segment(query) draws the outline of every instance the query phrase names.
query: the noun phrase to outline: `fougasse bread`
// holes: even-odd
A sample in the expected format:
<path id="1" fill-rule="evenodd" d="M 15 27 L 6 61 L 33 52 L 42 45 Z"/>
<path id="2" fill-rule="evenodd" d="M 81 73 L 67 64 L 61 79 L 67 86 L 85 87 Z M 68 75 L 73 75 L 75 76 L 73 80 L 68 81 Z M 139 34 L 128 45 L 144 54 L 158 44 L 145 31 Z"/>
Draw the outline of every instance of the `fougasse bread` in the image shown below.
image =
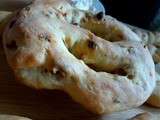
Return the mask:
<path id="1" fill-rule="evenodd" d="M 70 95 L 77 103 L 79 103 L 89 110 L 97 114 L 110 113 L 117 111 L 128 110 L 128 109 L 142 105 L 148 98 L 151 94 L 155 86 L 155 66 L 151 55 L 147 47 L 140 43 L 141 39 L 127 27 L 110 16 L 105 16 L 101 13 L 94 15 L 86 11 L 79 10 L 68 3 L 67 0 L 39 0 L 32 3 L 32 4 L 14 13 L 14 17 L 10 20 L 3 33 L 3 44 L 6 56 L 9 64 L 13 70 L 17 79 L 21 82 L 31 87 L 38 89 L 49 89 L 53 90 L 55 89 L 64 91 Z"/>

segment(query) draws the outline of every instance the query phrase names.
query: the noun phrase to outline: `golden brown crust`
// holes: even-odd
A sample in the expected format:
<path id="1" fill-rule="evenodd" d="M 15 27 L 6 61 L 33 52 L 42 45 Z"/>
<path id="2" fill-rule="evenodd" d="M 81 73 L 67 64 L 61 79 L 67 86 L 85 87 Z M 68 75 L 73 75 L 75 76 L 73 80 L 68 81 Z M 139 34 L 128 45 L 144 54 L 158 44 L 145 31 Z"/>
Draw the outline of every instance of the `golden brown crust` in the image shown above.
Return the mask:
<path id="1" fill-rule="evenodd" d="M 13 69 L 17 77 L 25 84 L 39 89 L 58 89 L 66 92 L 77 102 L 81 104 L 89 110 L 100 114 L 123 110 L 138 106 L 144 103 L 151 94 L 155 85 L 155 70 L 153 61 L 148 49 L 139 43 L 140 39 L 128 28 L 111 17 L 105 17 L 105 21 L 99 20 L 93 15 L 90 13 L 73 8 L 66 0 L 47 0 L 38 1 L 18 12 L 11 20 L 4 31 L 3 38 L 4 47 L 8 62 Z M 93 26 L 103 25 L 102 29 L 106 29 L 105 33 L 109 35 L 108 29 L 118 29 L 118 32 L 114 32 L 110 37 L 106 37 L 106 40 L 96 36 L 92 32 L 91 28 L 87 28 L 87 20 L 91 20 Z M 113 38 L 116 39 L 113 43 Z M 86 29 L 84 29 L 86 25 Z"/>

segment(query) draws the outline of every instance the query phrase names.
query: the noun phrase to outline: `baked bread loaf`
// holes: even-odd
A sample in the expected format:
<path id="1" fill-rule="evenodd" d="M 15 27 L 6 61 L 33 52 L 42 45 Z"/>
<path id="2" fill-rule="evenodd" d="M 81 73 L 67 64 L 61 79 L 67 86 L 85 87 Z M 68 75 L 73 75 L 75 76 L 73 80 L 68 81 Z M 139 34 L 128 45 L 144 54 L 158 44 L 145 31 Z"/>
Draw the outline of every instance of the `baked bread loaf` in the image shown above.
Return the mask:
<path id="1" fill-rule="evenodd" d="M 55 89 L 62 90 L 69 94 L 75 101 L 81 104 L 89 110 L 97 114 L 108 113 L 124 110 L 139 106 L 145 102 L 151 94 L 155 86 L 155 68 L 154 63 L 148 49 L 138 41 L 141 41 L 139 37 L 127 27 L 111 17 L 107 16 L 103 17 L 101 13 L 94 15 L 85 11 L 79 10 L 73 7 L 65 0 L 38 0 L 18 12 L 14 13 L 14 17 L 10 20 L 3 33 L 3 43 L 7 59 L 15 74 L 19 81 L 31 87 L 38 89 Z"/>
<path id="2" fill-rule="evenodd" d="M 148 100 L 147 103 L 148 103 L 153 106 L 158 107 L 160 107 L 160 32 L 153 32 L 145 30 L 132 26 L 128 25 L 131 29 L 134 32 L 140 37 L 144 45 L 148 46 L 148 47 L 152 56 L 156 66 L 156 77 L 157 81 L 156 83 L 156 87 L 152 94 Z"/>

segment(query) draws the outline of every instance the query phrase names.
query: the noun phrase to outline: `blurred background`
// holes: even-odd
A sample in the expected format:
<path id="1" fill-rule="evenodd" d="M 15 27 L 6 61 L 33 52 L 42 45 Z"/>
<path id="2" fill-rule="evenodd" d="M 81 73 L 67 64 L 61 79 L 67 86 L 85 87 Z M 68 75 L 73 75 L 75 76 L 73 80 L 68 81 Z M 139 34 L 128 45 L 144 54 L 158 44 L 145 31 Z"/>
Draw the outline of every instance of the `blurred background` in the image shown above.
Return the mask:
<path id="1" fill-rule="evenodd" d="M 103 4 L 106 10 L 106 14 L 107 14 L 111 15 L 119 20 L 129 24 L 137 26 L 143 28 L 153 30 L 159 30 L 160 26 L 160 0 L 100 0 Z"/>

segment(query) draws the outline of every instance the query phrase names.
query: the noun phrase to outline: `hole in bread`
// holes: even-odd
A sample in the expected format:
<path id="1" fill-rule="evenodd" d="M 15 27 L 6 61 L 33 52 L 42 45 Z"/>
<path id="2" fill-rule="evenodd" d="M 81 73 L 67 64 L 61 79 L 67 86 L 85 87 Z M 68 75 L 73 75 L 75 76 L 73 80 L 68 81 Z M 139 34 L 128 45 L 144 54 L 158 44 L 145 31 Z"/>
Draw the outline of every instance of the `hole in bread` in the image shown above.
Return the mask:
<path id="1" fill-rule="evenodd" d="M 98 20 L 102 20 L 104 15 L 103 12 L 100 12 L 95 15 L 95 16 Z"/>
<path id="2" fill-rule="evenodd" d="M 111 74 L 115 74 L 123 76 L 127 76 L 127 72 L 122 68 L 117 68 L 119 69 L 116 69 L 110 72 Z"/>
<path id="3" fill-rule="evenodd" d="M 80 27 L 84 28 L 90 31 L 95 35 L 108 41 L 114 42 L 119 41 L 121 41 L 125 39 L 125 37 L 123 33 L 120 29 L 119 27 L 113 25 L 109 25 L 109 23 L 105 23 L 104 21 L 95 20 L 95 19 L 93 16 L 91 20 L 91 18 L 88 18 L 88 20 L 82 19 L 80 25 Z M 97 14 L 99 19 L 100 18 L 102 17 L 102 13 Z"/>
<path id="4" fill-rule="evenodd" d="M 9 26 L 10 29 L 13 27 L 16 22 L 16 20 L 15 20 L 11 21 L 11 22 Z"/>
<path id="5" fill-rule="evenodd" d="M 86 42 L 75 43 L 73 47 L 72 48 L 72 49 L 67 48 L 69 52 L 73 55 L 78 59 L 83 61 L 87 66 L 97 72 L 105 72 L 113 74 L 116 74 L 122 76 L 126 76 L 127 78 L 128 73 L 128 69 L 130 69 L 130 65 L 129 67 L 128 63 L 125 64 L 121 63 L 124 65 L 119 65 L 116 63 L 118 65 L 114 65 L 114 62 L 109 62 L 108 64 L 108 62 L 104 62 L 104 61 L 108 58 L 105 59 L 105 58 L 103 60 L 100 57 L 99 59 L 101 62 L 101 60 L 103 61 L 101 63 L 97 60 L 98 58 L 96 58 L 101 56 L 96 56 L 99 54 L 96 53 L 95 55 L 96 50 L 99 46 L 98 45 L 94 40 L 89 39 L 85 41 Z M 65 39 L 64 42 L 65 46 L 68 46 L 66 42 L 65 43 Z M 101 57 L 103 57 L 107 57 L 108 56 L 103 54 L 104 56 Z M 104 65 L 102 64 L 103 62 L 105 63 L 104 64 Z M 111 63 L 111 65 L 109 64 Z"/>
<path id="6" fill-rule="evenodd" d="M 88 67 L 96 71 L 97 72 L 105 72 L 113 74 L 116 74 L 122 76 L 127 76 L 127 74 L 128 74 L 126 70 L 122 68 L 118 68 L 111 71 L 104 70 L 95 66 L 94 64 L 86 64 Z"/>
<path id="7" fill-rule="evenodd" d="M 97 45 L 96 44 L 94 41 L 88 40 L 88 47 L 92 49 L 95 49 Z"/>
<path id="8" fill-rule="evenodd" d="M 78 23 L 74 22 L 72 22 L 73 25 L 78 26 Z"/>
<path id="9" fill-rule="evenodd" d="M 144 48 L 147 48 L 149 46 L 145 45 L 144 44 Z"/>
<path id="10" fill-rule="evenodd" d="M 56 75 L 58 79 L 61 78 L 62 79 L 66 77 L 66 73 L 61 69 L 62 70 L 58 70 L 56 73 Z"/>
<path id="11" fill-rule="evenodd" d="M 10 43 L 6 44 L 7 49 L 14 50 L 16 50 L 18 47 L 15 41 L 13 39 Z"/>
<path id="12" fill-rule="evenodd" d="M 126 76 L 130 79 L 133 79 L 134 77 L 134 75 L 130 74 Z"/>

